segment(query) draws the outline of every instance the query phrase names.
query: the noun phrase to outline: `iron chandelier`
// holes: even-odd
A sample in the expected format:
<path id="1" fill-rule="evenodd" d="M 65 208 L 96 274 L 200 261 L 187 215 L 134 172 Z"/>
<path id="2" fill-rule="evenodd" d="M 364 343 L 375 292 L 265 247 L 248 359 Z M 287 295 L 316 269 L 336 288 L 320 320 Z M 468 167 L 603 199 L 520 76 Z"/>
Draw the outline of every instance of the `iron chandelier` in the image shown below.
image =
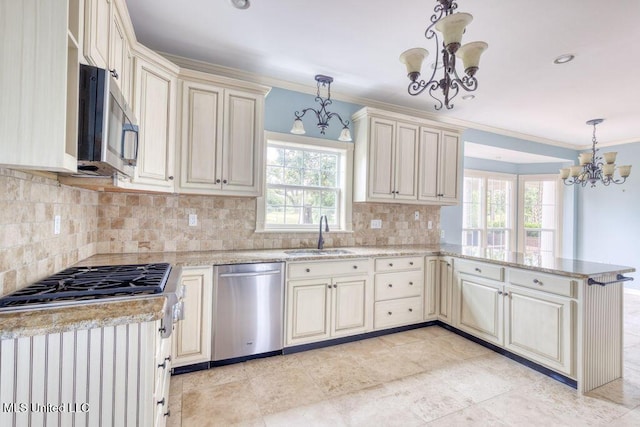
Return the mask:
<path id="1" fill-rule="evenodd" d="M 606 186 L 610 185 L 611 183 L 620 184 L 624 183 L 630 174 L 631 165 L 618 166 L 617 168 L 620 178 L 615 180 L 613 176 L 616 169 L 615 163 L 617 152 L 613 152 L 603 153 L 602 156 L 596 153 L 600 150 L 596 148 L 597 141 L 596 138 L 596 126 L 604 121 L 604 119 L 592 119 L 585 123 L 593 126 L 592 147 L 591 151 L 579 153 L 579 165 L 560 169 L 560 177 L 563 181 L 565 185 L 580 185 L 583 187 L 589 183 L 594 188 L 599 181 Z"/>
<path id="2" fill-rule="evenodd" d="M 454 13 L 458 6 L 455 0 L 437 0 L 438 4 L 434 8 L 434 13 L 430 19 L 431 24 L 426 28 L 425 37 L 429 40 L 435 40 L 436 52 L 440 45 L 437 31 L 442 33 L 443 40 L 441 54 L 441 59 L 436 55 L 436 61 L 433 65 L 433 71 L 429 81 L 419 80 L 422 63 L 429 53 L 425 48 L 412 48 L 402 53 L 399 60 L 406 65 L 408 76 L 411 81 L 408 87 L 408 93 L 414 96 L 418 95 L 427 89 L 430 96 L 438 102 L 434 106 L 437 111 L 444 105 L 447 109 L 452 109 L 454 105 L 450 102 L 457 96 L 460 88 L 470 93 L 477 89 L 478 83 L 475 75 L 478 69 L 480 56 L 488 47 L 487 43 L 480 41 L 471 42 L 461 46 L 461 40 L 466 26 L 472 21 L 473 15 L 466 13 Z M 456 56 L 462 60 L 465 72 L 464 76 L 460 78 L 456 70 Z M 439 68 L 444 68 L 444 75 L 439 80 L 435 78 L 436 73 Z M 438 88 L 442 93 L 443 101 L 436 97 Z"/>
<path id="3" fill-rule="evenodd" d="M 317 110 L 310 107 L 302 110 L 302 112 L 296 111 L 293 126 L 290 132 L 294 134 L 306 134 L 302 120 L 305 114 L 310 111 L 316 115 L 318 121 L 317 126 L 320 130 L 320 133 L 324 135 L 326 129 L 329 125 L 329 122 L 334 116 L 339 120 L 343 127 L 338 140 L 347 142 L 352 140 L 349 128 L 349 121 L 344 121 L 339 114 L 327 111 L 327 106 L 332 105 L 330 89 L 333 78 L 329 76 L 321 75 L 316 75 L 315 79 L 317 82 L 317 95 L 315 99 L 320 105 L 320 109 Z M 326 98 L 322 97 L 321 92 L 321 88 L 326 88 L 327 94 Z"/>

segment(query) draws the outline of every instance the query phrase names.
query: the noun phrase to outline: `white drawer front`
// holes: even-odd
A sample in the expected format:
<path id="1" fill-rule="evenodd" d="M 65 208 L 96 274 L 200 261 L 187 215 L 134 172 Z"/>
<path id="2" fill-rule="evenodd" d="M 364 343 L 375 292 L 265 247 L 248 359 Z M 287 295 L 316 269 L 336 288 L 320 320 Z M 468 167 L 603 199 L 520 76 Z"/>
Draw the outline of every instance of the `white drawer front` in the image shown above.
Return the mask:
<path id="1" fill-rule="evenodd" d="M 455 267 L 459 272 L 477 276 L 498 281 L 504 281 L 504 267 L 496 265 L 464 260 L 456 260 Z"/>
<path id="2" fill-rule="evenodd" d="M 351 260 L 330 261 L 310 262 L 288 263 L 288 279 L 296 279 L 325 276 L 323 277 L 351 274 L 366 274 L 368 270 L 369 261 L 365 259 L 355 259 Z"/>
<path id="3" fill-rule="evenodd" d="M 374 329 L 380 329 L 403 325 L 407 324 L 418 323 L 422 320 L 422 297 L 411 297 L 402 299 L 377 302 L 375 303 L 374 320 Z"/>
<path id="4" fill-rule="evenodd" d="M 570 297 L 576 297 L 577 284 L 576 280 L 568 277 L 564 277 L 546 274 L 528 270 L 509 269 L 509 281 L 513 284 L 533 289 Z"/>
<path id="5" fill-rule="evenodd" d="M 424 277 L 424 272 L 420 270 L 416 271 L 399 272 L 376 274 L 375 279 L 375 297 L 376 301 L 394 299 L 422 295 L 423 291 Z"/>
<path id="6" fill-rule="evenodd" d="M 401 257 L 379 258 L 375 259 L 375 272 L 384 272 L 402 270 L 422 269 L 424 266 L 424 256 L 412 256 L 410 257 Z"/>

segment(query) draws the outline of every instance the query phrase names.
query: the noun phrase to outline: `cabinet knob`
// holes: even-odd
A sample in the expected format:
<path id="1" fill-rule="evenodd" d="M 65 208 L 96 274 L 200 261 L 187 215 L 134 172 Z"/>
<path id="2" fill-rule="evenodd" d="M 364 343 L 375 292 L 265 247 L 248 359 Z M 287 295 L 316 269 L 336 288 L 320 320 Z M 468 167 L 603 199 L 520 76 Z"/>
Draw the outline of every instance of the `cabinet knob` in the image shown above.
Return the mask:
<path id="1" fill-rule="evenodd" d="M 223 184 L 227 184 L 228 182 L 225 178 L 222 182 Z"/>
<path id="2" fill-rule="evenodd" d="M 354 269 L 358 269 L 358 266 L 356 265 L 353 266 Z"/>
<path id="3" fill-rule="evenodd" d="M 498 291 L 498 295 L 502 295 L 502 291 Z"/>
<path id="4" fill-rule="evenodd" d="M 391 288 L 394 286 L 392 284 L 388 284 L 388 287 Z"/>
<path id="5" fill-rule="evenodd" d="M 443 194 L 437 194 L 438 197 L 442 197 L 445 195 Z"/>
<path id="6" fill-rule="evenodd" d="M 220 179 L 216 179 L 216 181 L 215 182 L 219 184 L 221 181 Z"/>
<path id="7" fill-rule="evenodd" d="M 171 416 L 170 411 L 171 410 L 166 410 L 168 411 L 163 414 L 165 417 L 169 417 Z"/>
<path id="8" fill-rule="evenodd" d="M 409 285 L 412 286 L 413 284 L 413 282 L 409 282 Z"/>
<path id="9" fill-rule="evenodd" d="M 476 267 L 475 270 L 475 271 L 480 273 L 483 271 L 481 269 Z"/>
<path id="10" fill-rule="evenodd" d="M 389 310 L 388 315 L 392 315 L 392 312 L 390 311 Z"/>
<path id="11" fill-rule="evenodd" d="M 157 405 L 161 405 L 164 406 L 165 404 L 165 399 L 163 396 L 163 399 L 159 401 L 157 401 Z"/>
<path id="12" fill-rule="evenodd" d="M 119 75 L 116 69 L 113 69 L 109 70 L 111 75 L 115 78 L 113 79 L 119 79 Z"/>
<path id="13" fill-rule="evenodd" d="M 543 282 L 537 279 L 534 279 L 533 282 L 535 284 L 537 284 L 541 286 L 543 285 Z"/>
<path id="14" fill-rule="evenodd" d="M 308 273 L 311 271 L 310 268 L 306 268 L 305 271 Z"/>
<path id="15" fill-rule="evenodd" d="M 414 264 L 415 263 L 411 261 L 410 260 L 409 265 L 413 266 Z"/>
<path id="16" fill-rule="evenodd" d="M 412 308 L 409 308 L 408 311 L 411 312 L 413 311 Z"/>
<path id="17" fill-rule="evenodd" d="M 389 263 L 389 267 L 393 267 L 393 263 Z"/>
<path id="18" fill-rule="evenodd" d="M 169 176 L 168 179 L 170 180 L 174 180 L 174 176 Z"/>
<path id="19" fill-rule="evenodd" d="M 332 286 L 330 283 L 327 287 L 329 288 L 327 289 L 331 289 L 332 287 Z"/>
<path id="20" fill-rule="evenodd" d="M 333 288 L 337 288 L 337 284 L 335 284 L 334 283 Z"/>

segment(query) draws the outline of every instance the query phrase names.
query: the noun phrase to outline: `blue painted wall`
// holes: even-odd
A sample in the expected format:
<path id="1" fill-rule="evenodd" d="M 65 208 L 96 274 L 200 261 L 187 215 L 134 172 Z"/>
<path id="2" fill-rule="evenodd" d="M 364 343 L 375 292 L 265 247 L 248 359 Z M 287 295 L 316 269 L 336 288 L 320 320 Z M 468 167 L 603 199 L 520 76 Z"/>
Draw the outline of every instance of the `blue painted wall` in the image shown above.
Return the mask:
<path id="1" fill-rule="evenodd" d="M 292 127 L 296 111 L 301 111 L 305 108 L 310 107 L 319 110 L 319 103 L 315 101 L 315 95 L 307 94 L 273 87 L 265 99 L 265 130 L 274 132 L 289 133 Z M 310 110 L 303 118 L 304 127 L 306 132 L 305 136 L 328 139 L 333 140 L 337 140 L 342 129 L 340 121 L 335 117 L 331 119 L 325 135 L 320 134 L 320 130 L 317 127 L 317 117 Z M 330 112 L 339 114 L 342 119 L 351 121 L 351 116 L 363 106 L 339 101 L 332 100 L 332 104 L 327 108 Z M 350 129 L 354 139 L 353 127 L 350 123 Z"/>

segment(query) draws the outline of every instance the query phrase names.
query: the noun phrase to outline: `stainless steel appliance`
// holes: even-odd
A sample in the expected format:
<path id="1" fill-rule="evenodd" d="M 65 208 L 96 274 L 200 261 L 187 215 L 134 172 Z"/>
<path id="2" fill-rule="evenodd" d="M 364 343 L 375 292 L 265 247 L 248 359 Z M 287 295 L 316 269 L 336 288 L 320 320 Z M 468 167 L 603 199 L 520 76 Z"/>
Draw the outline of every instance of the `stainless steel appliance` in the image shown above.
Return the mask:
<path id="1" fill-rule="evenodd" d="M 231 359 L 244 358 L 259 354 L 280 352 L 283 347 L 283 312 L 284 286 L 283 263 L 257 263 L 214 266 L 216 281 L 214 292 L 214 307 L 215 311 L 213 328 L 213 361 L 227 361 Z"/>
<path id="2" fill-rule="evenodd" d="M 21 289 L 0 299 L 0 311 L 22 311 L 80 304 L 84 302 L 113 301 L 135 298 L 140 298 L 162 293 L 168 299 L 162 323 L 162 337 L 168 337 L 172 333 L 173 322 L 183 318 L 182 298 L 183 289 L 179 286 L 181 269 L 165 263 L 128 265 L 71 267 Z"/>
<path id="3" fill-rule="evenodd" d="M 104 69 L 81 64 L 79 72 L 78 151 L 78 173 L 83 175 L 106 176 L 112 176 L 115 171 L 132 177 L 137 162 L 138 140 L 138 127 L 133 113 L 125 101 L 115 80 L 118 76 Z"/>

